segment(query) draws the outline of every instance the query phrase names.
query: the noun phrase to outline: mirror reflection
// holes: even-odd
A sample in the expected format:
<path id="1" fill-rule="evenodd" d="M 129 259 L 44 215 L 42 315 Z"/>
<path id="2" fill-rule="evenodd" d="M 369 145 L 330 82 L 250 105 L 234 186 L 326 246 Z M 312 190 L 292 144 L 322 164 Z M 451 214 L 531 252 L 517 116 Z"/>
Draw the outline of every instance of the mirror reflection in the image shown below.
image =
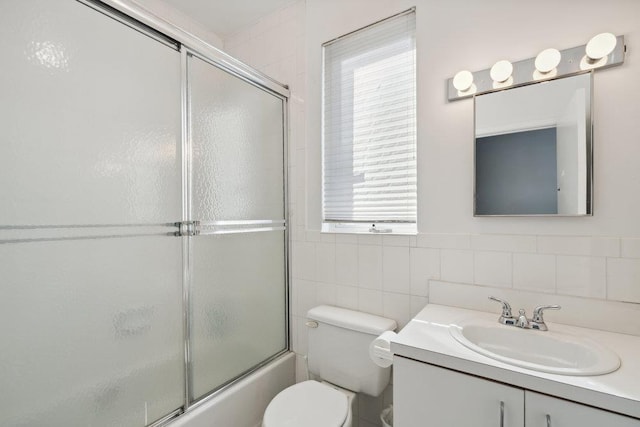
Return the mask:
<path id="1" fill-rule="evenodd" d="M 591 73 L 574 76 L 475 97 L 475 197 L 474 212 L 475 216 L 494 215 L 591 215 L 591 179 L 592 161 L 591 138 Z"/>

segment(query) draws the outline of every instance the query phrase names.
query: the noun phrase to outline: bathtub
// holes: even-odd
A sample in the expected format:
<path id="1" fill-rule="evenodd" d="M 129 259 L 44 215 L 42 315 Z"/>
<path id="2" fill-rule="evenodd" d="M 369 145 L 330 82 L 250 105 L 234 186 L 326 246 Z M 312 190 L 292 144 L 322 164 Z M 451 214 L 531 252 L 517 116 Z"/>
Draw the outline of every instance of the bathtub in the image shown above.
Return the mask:
<path id="1" fill-rule="evenodd" d="M 273 397 L 282 390 L 295 383 L 295 353 L 287 353 L 245 378 L 182 415 L 166 426 L 171 427 L 260 427 L 264 411 Z"/>

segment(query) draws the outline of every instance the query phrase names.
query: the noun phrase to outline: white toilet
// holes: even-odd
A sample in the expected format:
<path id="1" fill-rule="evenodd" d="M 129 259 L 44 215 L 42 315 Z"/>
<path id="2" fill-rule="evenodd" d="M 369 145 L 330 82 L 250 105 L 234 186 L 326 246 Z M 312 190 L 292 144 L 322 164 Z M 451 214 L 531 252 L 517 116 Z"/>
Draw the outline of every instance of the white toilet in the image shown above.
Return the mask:
<path id="1" fill-rule="evenodd" d="M 318 306 L 308 311 L 308 363 L 309 371 L 320 378 L 322 382 L 311 380 L 302 382 L 289 387 L 275 396 L 266 409 L 262 423 L 262 427 L 352 427 L 357 425 L 357 405 L 355 392 L 374 396 L 380 395 L 390 381 L 390 368 L 381 368 L 374 364 L 369 357 L 369 345 L 377 336 L 386 331 L 396 329 L 397 325 L 394 320 L 369 314 L 331 306 Z"/>

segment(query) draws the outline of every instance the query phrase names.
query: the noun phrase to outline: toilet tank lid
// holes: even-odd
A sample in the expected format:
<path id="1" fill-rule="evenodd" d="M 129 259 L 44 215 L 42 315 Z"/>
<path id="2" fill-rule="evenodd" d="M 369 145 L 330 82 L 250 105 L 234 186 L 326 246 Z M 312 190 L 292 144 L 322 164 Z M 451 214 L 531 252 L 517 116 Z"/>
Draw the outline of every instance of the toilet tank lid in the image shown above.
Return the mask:
<path id="1" fill-rule="evenodd" d="M 397 325 L 395 320 L 375 315 L 327 305 L 322 305 L 313 308 L 307 312 L 307 317 L 311 320 L 367 334 L 378 335 L 386 331 L 395 330 Z"/>

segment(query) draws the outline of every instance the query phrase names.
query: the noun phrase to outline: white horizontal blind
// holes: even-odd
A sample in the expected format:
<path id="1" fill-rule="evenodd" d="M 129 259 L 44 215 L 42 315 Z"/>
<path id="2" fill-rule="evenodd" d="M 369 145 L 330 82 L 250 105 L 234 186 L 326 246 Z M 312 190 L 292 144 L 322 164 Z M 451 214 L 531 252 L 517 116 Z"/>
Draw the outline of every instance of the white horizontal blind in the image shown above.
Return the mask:
<path id="1" fill-rule="evenodd" d="M 325 222 L 416 222 L 416 81 L 415 50 L 415 13 L 411 11 L 385 20 L 324 45 L 323 130 L 323 217 Z"/>

